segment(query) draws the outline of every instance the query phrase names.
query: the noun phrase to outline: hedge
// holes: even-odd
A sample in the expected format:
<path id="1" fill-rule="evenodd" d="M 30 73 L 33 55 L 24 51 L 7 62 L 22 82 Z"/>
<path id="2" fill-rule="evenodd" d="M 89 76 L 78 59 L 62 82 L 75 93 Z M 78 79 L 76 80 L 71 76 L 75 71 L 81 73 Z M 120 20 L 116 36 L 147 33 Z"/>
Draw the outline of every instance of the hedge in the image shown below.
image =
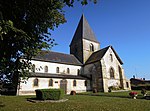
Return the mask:
<path id="1" fill-rule="evenodd" d="M 64 91 L 61 89 L 37 89 L 39 90 L 35 90 L 36 94 L 36 98 L 39 100 L 57 100 L 62 99 L 64 95 Z"/>
<path id="2" fill-rule="evenodd" d="M 142 90 L 143 89 L 150 90 L 150 86 L 131 86 L 131 89 L 134 90 Z"/>

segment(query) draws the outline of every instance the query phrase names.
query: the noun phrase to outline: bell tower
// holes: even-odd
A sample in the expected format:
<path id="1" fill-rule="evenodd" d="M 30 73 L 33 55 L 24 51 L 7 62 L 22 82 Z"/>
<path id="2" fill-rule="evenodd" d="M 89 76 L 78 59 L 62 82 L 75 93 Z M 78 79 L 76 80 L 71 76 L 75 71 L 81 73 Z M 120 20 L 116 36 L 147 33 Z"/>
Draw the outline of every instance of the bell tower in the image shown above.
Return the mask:
<path id="1" fill-rule="evenodd" d="M 82 15 L 76 30 L 70 45 L 70 54 L 72 54 L 83 64 L 85 63 L 93 52 L 100 50 L 100 44 L 97 40 L 94 34 L 87 21 L 85 17 L 83 16 L 85 15 Z"/>

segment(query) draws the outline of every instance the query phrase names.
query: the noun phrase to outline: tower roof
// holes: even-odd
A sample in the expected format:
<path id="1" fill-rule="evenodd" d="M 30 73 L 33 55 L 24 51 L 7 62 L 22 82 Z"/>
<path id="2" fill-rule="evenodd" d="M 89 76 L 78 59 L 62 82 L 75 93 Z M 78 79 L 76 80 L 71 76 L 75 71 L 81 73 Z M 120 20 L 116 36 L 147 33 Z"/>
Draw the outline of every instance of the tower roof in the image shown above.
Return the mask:
<path id="1" fill-rule="evenodd" d="M 99 43 L 96 38 L 93 31 L 92 30 L 89 24 L 88 23 L 88 22 L 83 14 L 82 15 L 78 25 L 72 40 L 71 43 L 72 45 L 73 42 L 77 42 L 78 40 L 85 39 L 95 42 Z"/>

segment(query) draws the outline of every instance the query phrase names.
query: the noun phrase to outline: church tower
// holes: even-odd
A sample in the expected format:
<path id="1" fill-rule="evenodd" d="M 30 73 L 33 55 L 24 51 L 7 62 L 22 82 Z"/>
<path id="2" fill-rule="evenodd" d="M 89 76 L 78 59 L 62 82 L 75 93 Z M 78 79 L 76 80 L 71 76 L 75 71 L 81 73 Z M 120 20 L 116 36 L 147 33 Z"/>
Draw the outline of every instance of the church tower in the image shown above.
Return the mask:
<path id="1" fill-rule="evenodd" d="M 84 64 L 93 52 L 100 50 L 100 44 L 97 40 L 94 34 L 87 21 L 85 17 L 84 16 L 83 14 L 80 20 L 74 35 L 70 45 L 70 54 L 73 54 L 80 62 Z"/>

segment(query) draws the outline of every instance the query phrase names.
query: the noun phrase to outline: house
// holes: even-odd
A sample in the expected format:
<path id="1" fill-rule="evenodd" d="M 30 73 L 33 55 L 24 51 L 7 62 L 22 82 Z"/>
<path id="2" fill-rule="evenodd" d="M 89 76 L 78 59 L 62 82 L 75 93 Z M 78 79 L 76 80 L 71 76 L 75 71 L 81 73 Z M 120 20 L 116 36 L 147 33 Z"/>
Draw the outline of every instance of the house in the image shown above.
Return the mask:
<path id="1" fill-rule="evenodd" d="M 145 78 L 140 78 L 142 79 L 138 78 L 135 78 L 135 75 L 134 77 L 130 79 L 131 85 L 131 89 L 134 90 L 142 90 L 143 89 L 150 90 L 150 80 L 145 80 Z"/>
<path id="2" fill-rule="evenodd" d="M 125 89 L 130 90 L 130 84 L 129 80 L 126 79 L 124 74 L 123 63 L 119 56 L 112 46 L 108 46 L 104 48 L 100 49 L 100 44 L 97 40 L 84 15 L 82 15 L 70 45 L 70 54 L 65 54 L 57 52 L 47 51 L 41 51 L 36 57 L 32 58 L 32 60 L 31 61 L 34 67 L 30 78 L 24 84 L 23 80 L 19 85 L 18 92 L 19 95 L 31 94 L 35 94 L 35 90 L 37 89 L 46 88 L 62 88 L 64 89 L 66 94 L 68 94 L 73 90 L 79 93 L 80 92 L 85 92 L 91 90 L 95 90 L 104 92 L 108 92 L 108 88 L 113 86 L 114 87 L 118 87 L 122 89 Z"/>

